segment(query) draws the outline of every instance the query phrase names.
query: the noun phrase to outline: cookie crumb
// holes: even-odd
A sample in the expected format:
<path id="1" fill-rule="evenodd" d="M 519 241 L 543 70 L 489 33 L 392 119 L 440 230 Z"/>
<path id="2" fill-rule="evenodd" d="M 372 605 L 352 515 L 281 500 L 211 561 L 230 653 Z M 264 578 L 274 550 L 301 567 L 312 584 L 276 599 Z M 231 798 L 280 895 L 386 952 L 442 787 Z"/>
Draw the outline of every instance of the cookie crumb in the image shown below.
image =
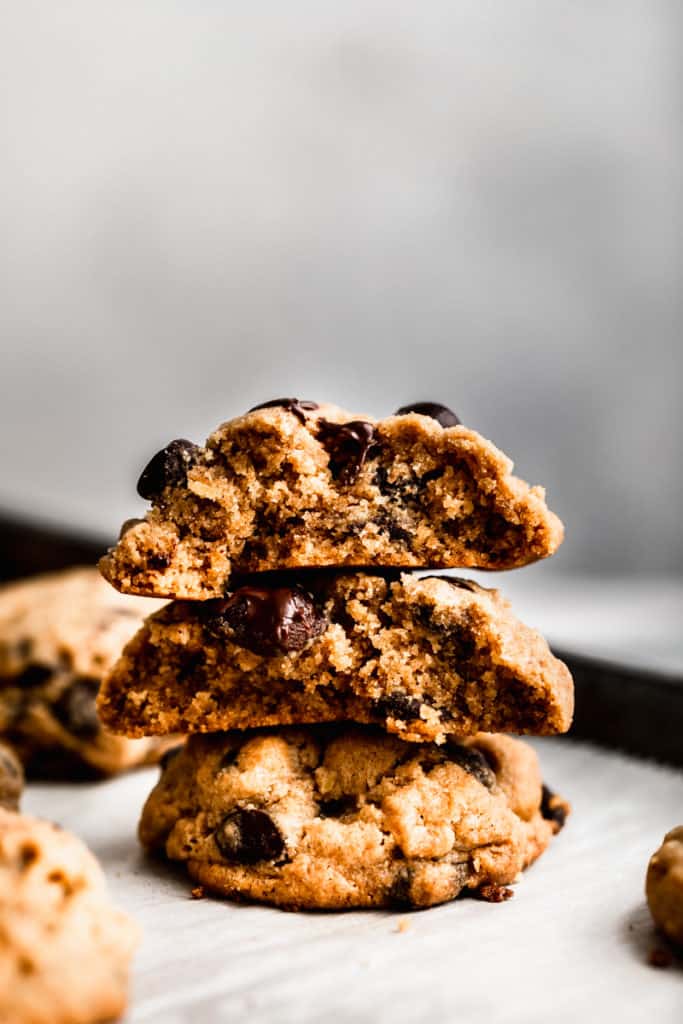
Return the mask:
<path id="1" fill-rule="evenodd" d="M 648 963 L 652 966 L 658 968 L 665 968 L 670 966 L 673 962 L 673 956 L 670 950 L 660 947 L 655 947 L 651 949 L 648 958 Z"/>
<path id="2" fill-rule="evenodd" d="M 492 903 L 501 903 L 513 897 L 514 893 L 512 889 L 506 886 L 491 884 L 486 884 L 479 887 L 474 894 L 477 899 Z"/>
<path id="3" fill-rule="evenodd" d="M 204 887 L 200 885 L 195 887 L 191 890 L 190 897 L 193 900 L 198 900 L 206 898 L 206 892 Z"/>
<path id="4" fill-rule="evenodd" d="M 400 934 L 406 933 L 410 928 L 410 924 L 409 920 L 405 918 L 401 918 L 397 923 L 395 931 Z"/>

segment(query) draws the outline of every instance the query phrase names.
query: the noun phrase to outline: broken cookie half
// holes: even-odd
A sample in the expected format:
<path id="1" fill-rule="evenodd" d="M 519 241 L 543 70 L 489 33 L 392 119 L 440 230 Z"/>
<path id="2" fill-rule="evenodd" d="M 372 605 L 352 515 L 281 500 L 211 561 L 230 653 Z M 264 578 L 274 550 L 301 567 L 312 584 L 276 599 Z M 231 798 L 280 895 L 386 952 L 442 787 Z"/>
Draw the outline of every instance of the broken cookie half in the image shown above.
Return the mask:
<path id="1" fill-rule="evenodd" d="M 265 726 L 350 720 L 377 725 L 408 740 L 443 742 L 448 735 L 469 735 L 480 731 L 543 734 L 562 733 L 570 727 L 573 709 L 573 683 L 567 667 L 553 656 L 543 638 L 518 620 L 500 594 L 469 581 L 446 577 L 418 577 L 409 573 L 298 573 L 265 575 L 244 583 L 223 599 L 200 602 L 174 602 L 147 619 L 103 684 L 98 703 L 101 718 L 109 729 L 132 737 L 177 732 L 209 732 Z"/>
<path id="2" fill-rule="evenodd" d="M 404 408 L 382 421 L 354 415 L 334 406 L 281 398 L 220 426 L 203 447 L 178 439 L 154 456 L 141 475 L 137 491 L 153 505 L 144 519 L 125 522 L 119 542 L 100 563 L 101 572 L 118 589 L 127 593 L 188 599 L 222 598 L 235 574 L 290 568 L 326 566 L 474 567 L 499 570 L 521 566 L 553 554 L 563 539 L 562 522 L 547 508 L 542 487 L 532 487 L 512 474 L 512 462 L 489 441 L 461 424 L 450 410 L 427 402 Z"/>

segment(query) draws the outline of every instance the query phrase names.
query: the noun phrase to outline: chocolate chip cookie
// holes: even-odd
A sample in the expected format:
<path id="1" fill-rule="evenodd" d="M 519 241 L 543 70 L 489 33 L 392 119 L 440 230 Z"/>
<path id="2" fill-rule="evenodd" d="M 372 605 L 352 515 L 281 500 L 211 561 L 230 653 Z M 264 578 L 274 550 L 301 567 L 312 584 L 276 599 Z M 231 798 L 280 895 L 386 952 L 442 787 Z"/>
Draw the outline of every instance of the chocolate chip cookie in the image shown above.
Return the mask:
<path id="1" fill-rule="evenodd" d="M 109 902 L 105 881 L 97 861 L 79 839 L 55 825 L 0 809 L 0 1020 L 5 1024 L 95 1024 L 116 1018 L 126 1009 L 129 962 L 137 941 L 137 928 L 124 914 L 114 909 Z"/>
<path id="2" fill-rule="evenodd" d="M 669 832 L 665 837 L 662 845 L 652 857 L 649 863 L 646 882 L 646 896 L 653 919 L 662 932 L 673 942 L 683 947 L 683 826 L 678 826 Z"/>
<path id="3" fill-rule="evenodd" d="M 546 506 L 543 490 L 514 477 L 510 460 L 481 435 L 459 424 L 453 412 L 432 403 L 419 403 L 381 421 L 355 415 L 334 406 L 280 398 L 220 426 L 202 447 L 185 440 L 175 440 L 153 458 L 141 475 L 137 490 L 153 506 L 144 519 L 125 522 L 118 545 L 99 563 L 104 576 L 121 592 L 190 599 L 222 598 L 236 573 L 318 566 L 379 566 L 504 569 L 521 566 L 552 554 L 562 541 L 563 524 Z"/>
<path id="4" fill-rule="evenodd" d="M 347 725 L 193 735 L 183 749 L 169 759 L 143 811 L 139 832 L 143 846 L 185 863 L 191 877 L 215 895 L 261 901 L 292 909 L 343 909 L 355 907 L 426 907 L 455 898 L 463 890 L 494 894 L 541 854 L 560 825 L 557 815 L 544 817 L 542 786 L 536 754 L 524 742 L 503 736 L 482 734 L 459 743 L 411 744 L 373 728 Z"/>
<path id="5" fill-rule="evenodd" d="M 112 667 L 127 640 L 133 635 L 150 609 L 159 608 L 161 603 L 122 597 L 107 585 L 94 568 L 80 568 L 38 577 L 0 587 L 0 736 L 9 742 L 23 760 L 29 774 L 73 777 L 97 773 L 109 774 L 157 759 L 169 742 L 150 739 L 131 741 L 104 731 L 96 712 L 96 698 L 103 674 Z"/>
<path id="6" fill-rule="evenodd" d="M 556 733 L 568 730 L 573 710 L 573 684 L 566 666 L 552 655 L 542 637 L 518 621 L 501 595 L 466 580 L 400 574 L 301 573 L 259 578 L 235 590 L 224 600 L 170 603 L 146 621 L 103 684 L 98 710 L 108 728 L 132 736 L 346 720 L 379 725 L 409 740 L 442 742 L 446 735 L 481 732 Z"/>

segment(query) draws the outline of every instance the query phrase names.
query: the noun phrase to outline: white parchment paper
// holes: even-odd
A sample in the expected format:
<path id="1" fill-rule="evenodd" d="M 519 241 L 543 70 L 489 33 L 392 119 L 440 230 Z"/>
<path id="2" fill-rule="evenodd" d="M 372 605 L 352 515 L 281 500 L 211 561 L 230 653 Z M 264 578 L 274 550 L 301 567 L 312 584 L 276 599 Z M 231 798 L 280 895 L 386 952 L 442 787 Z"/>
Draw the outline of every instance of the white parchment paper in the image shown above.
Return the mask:
<path id="1" fill-rule="evenodd" d="M 642 893 L 647 860 L 668 828 L 683 821 L 683 773 L 562 738 L 535 741 L 548 783 L 573 801 L 573 815 L 546 855 L 521 879 L 513 898 L 500 906 L 465 900 L 418 913 L 357 912 L 341 914 L 294 914 L 263 907 L 189 898 L 190 885 L 183 874 L 143 859 L 134 833 L 141 806 L 158 773 L 152 769 L 100 784 L 29 786 L 24 810 L 56 820 L 84 838 L 102 861 L 115 899 L 137 919 L 144 932 L 136 963 L 128 1024 L 191 1024 L 342 1021 L 381 1022 L 551 1022 L 588 1021 L 683 1022 L 683 967 L 654 968 L 647 964 L 647 953 L 656 941 Z"/>

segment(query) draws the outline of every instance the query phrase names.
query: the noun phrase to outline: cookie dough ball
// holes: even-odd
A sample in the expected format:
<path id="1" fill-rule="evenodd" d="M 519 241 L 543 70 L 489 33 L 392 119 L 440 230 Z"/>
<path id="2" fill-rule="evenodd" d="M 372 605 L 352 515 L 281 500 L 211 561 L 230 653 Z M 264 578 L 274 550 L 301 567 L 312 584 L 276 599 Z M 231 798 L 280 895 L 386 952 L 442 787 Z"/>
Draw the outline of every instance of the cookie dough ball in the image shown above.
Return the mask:
<path id="1" fill-rule="evenodd" d="M 137 928 L 125 915 L 111 906 L 100 865 L 81 841 L 56 825 L 0 809 L 0 1020 L 5 1024 L 95 1024 L 116 1019 L 126 1008 L 129 961 L 137 941 Z"/>
<path id="2" fill-rule="evenodd" d="M 672 941 L 683 946 L 683 824 L 668 832 L 661 846 L 652 857 L 649 863 L 646 882 L 646 896 L 653 919 L 662 932 Z"/>

